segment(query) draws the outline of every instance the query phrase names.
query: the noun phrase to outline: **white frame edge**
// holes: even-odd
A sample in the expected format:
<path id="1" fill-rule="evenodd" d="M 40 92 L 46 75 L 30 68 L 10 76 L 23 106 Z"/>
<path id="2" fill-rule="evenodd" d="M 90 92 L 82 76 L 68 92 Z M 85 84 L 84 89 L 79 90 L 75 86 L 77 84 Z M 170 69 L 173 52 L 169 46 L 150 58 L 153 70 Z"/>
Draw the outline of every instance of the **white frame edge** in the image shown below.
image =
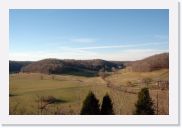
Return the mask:
<path id="1" fill-rule="evenodd" d="M 0 35 L 3 37 L 0 37 L 0 54 L 1 62 L 0 71 L 2 71 L 0 74 L 0 110 L 0 119 L 2 123 L 7 124 L 53 124 L 72 125 L 76 124 L 89 125 L 135 125 L 179 125 L 179 94 L 178 92 L 179 86 L 178 65 L 179 67 L 178 52 L 178 5 L 177 1 L 173 0 L 149 0 L 151 1 L 143 0 L 136 0 L 135 3 L 131 0 L 124 1 L 112 0 L 99 1 L 97 0 L 88 1 L 82 0 L 42 0 L 44 1 L 38 0 L 2 0 L 0 4 L 0 20 L 1 18 L 0 27 Z M 169 9 L 169 56 L 170 60 L 169 65 L 170 65 L 169 74 L 169 80 L 170 84 L 169 91 L 169 115 L 153 115 L 149 116 L 143 115 L 144 116 L 136 115 L 117 115 L 105 116 L 101 115 L 97 116 L 65 115 L 9 115 L 9 54 L 9 9 Z"/>

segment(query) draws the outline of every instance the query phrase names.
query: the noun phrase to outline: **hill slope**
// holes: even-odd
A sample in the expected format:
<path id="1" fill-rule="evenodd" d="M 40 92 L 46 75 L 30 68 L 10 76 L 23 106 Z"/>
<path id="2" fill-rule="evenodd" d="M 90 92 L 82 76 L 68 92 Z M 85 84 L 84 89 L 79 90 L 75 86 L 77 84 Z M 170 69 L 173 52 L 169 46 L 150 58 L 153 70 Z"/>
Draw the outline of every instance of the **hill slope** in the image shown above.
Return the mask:
<path id="1" fill-rule="evenodd" d="M 21 71 L 21 68 L 33 62 L 29 61 L 9 61 L 9 72 L 12 73 L 16 73 Z"/>
<path id="2" fill-rule="evenodd" d="M 135 61 L 130 63 L 129 66 L 131 66 L 132 71 L 141 72 L 145 72 L 157 70 L 162 69 L 168 69 L 169 67 L 169 53 L 164 53 L 160 54 L 157 54 L 146 58 L 142 60 Z"/>
<path id="3" fill-rule="evenodd" d="M 67 74 L 78 75 L 91 76 L 95 75 L 100 71 L 112 71 L 113 68 L 117 69 L 119 68 L 130 67 L 132 71 L 141 72 L 146 72 L 161 69 L 168 69 L 169 67 L 169 53 L 164 53 L 162 54 L 157 54 L 146 58 L 142 60 L 134 61 L 131 62 L 127 61 L 108 61 L 99 59 L 87 60 L 75 60 L 67 59 L 69 60 L 51 59 L 46 59 L 38 61 L 33 62 L 29 61 L 9 61 L 9 72 L 12 73 L 20 72 L 35 73 L 55 74 Z"/>
<path id="4" fill-rule="evenodd" d="M 112 62 L 107 61 L 98 59 L 90 60 L 68 60 L 50 59 L 46 59 L 42 60 L 39 61 L 35 62 L 34 62 L 26 66 L 21 69 L 22 72 L 36 73 L 53 74 L 67 74 L 82 75 L 86 76 L 95 75 L 97 74 L 99 70 L 104 70 L 111 71 L 113 67 L 115 68 L 119 68 L 117 67 L 122 65 L 121 64 L 117 64 Z"/>

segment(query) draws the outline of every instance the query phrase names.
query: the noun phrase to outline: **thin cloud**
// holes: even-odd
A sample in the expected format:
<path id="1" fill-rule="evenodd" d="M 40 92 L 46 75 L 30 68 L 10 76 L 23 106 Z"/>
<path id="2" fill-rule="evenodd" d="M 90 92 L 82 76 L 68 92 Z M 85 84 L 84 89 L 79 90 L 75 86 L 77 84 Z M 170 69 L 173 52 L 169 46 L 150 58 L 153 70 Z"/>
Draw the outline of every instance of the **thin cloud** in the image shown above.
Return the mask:
<path id="1" fill-rule="evenodd" d="M 61 46 L 63 47 L 57 47 L 54 51 L 50 50 L 46 51 L 46 50 L 30 52 L 10 52 L 9 56 L 10 58 L 10 60 L 23 60 L 21 61 L 30 60 L 39 60 L 47 58 L 69 59 L 93 59 L 100 58 L 98 59 L 113 60 L 136 60 L 141 59 L 148 56 L 159 53 L 168 52 L 168 49 L 150 49 L 150 47 L 146 48 L 136 47 L 139 46 L 150 46 L 151 44 L 154 45 L 161 45 L 162 42 L 158 42 L 153 43 L 149 43 L 132 45 L 119 45 L 105 46 L 91 47 L 77 48 L 67 47 Z M 106 49 L 109 48 L 125 48 L 121 50 L 114 50 L 111 52 L 96 51 L 88 50 L 91 49 Z"/>
<path id="2" fill-rule="evenodd" d="M 143 59 L 150 56 L 161 53 L 168 52 L 168 50 L 162 50 L 146 49 L 134 49 L 132 50 L 125 50 L 121 52 L 115 52 L 104 54 L 100 54 L 99 53 L 98 58 L 100 58 L 108 60 L 123 61 L 133 61 Z"/>
<path id="3" fill-rule="evenodd" d="M 96 41 L 95 39 L 89 38 L 75 38 L 70 40 L 71 42 L 84 43 L 92 43 Z"/>
<path id="4" fill-rule="evenodd" d="M 167 40 L 169 37 L 170 36 L 164 35 L 155 35 L 153 36 L 157 39 L 163 40 Z"/>
<path id="5" fill-rule="evenodd" d="M 35 61 L 48 58 L 52 58 L 65 59 L 87 59 L 94 58 L 99 55 L 95 52 L 93 52 L 82 50 L 66 47 L 61 47 L 56 50 L 52 51 L 42 51 L 26 52 L 11 52 L 9 55 L 9 59 L 12 60 L 27 61 L 27 60 L 31 61 Z"/>
<path id="6" fill-rule="evenodd" d="M 126 50 L 123 51 L 127 52 L 168 52 L 168 50 L 162 49 L 130 49 Z"/>
<path id="7" fill-rule="evenodd" d="M 130 48 L 140 46 L 144 46 L 155 45 L 159 45 L 165 43 L 163 42 L 154 42 L 152 43 L 147 43 L 139 44 L 125 45 L 115 45 L 101 46 L 86 47 L 78 48 L 75 49 L 79 49 L 86 50 L 99 49 L 103 49 L 118 48 Z"/>

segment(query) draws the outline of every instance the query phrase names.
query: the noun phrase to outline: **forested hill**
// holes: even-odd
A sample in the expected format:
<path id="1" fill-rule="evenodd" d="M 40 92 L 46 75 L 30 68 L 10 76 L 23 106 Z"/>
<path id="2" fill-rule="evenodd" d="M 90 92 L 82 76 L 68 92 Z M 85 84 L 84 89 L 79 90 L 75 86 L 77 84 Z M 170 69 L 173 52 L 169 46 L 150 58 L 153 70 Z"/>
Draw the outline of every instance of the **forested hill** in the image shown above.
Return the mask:
<path id="1" fill-rule="evenodd" d="M 162 69 L 168 69 L 169 67 L 169 53 L 161 53 L 163 54 L 158 54 L 148 57 L 144 59 L 132 62 L 127 65 L 130 67 L 131 67 L 132 71 L 139 72 L 145 72 L 157 70 Z"/>
<path id="2" fill-rule="evenodd" d="M 64 60 L 56 59 L 45 59 L 40 61 L 30 62 L 29 64 L 25 63 L 27 64 L 23 66 L 21 62 L 18 66 L 22 68 L 18 68 L 19 70 L 19 71 L 27 73 L 36 73 L 55 74 L 75 74 L 75 72 L 78 76 L 80 74 L 89 75 L 94 75 L 98 73 L 100 71 L 111 71 L 114 69 L 123 68 L 123 64 L 118 62 L 116 63 L 104 60 L 99 59 L 87 60 L 74 60 L 68 59 Z M 10 61 L 10 67 L 14 67 L 14 66 L 17 67 L 17 63 L 16 65 Z M 10 70 L 10 72 L 12 72 L 12 68 Z"/>
<path id="3" fill-rule="evenodd" d="M 9 72 L 11 73 L 15 73 L 20 72 L 21 68 L 33 62 L 29 61 L 9 61 Z"/>
<path id="4" fill-rule="evenodd" d="M 140 72 L 146 72 L 161 69 L 168 69 L 169 67 L 169 53 L 164 53 L 160 54 L 157 54 L 138 61 L 108 61 L 99 59 L 85 60 L 63 59 L 65 60 L 57 59 L 46 59 L 38 61 L 9 61 L 9 72 L 12 73 L 22 72 L 27 73 L 35 73 L 54 74 L 70 74 L 77 75 L 92 76 L 98 74 L 99 71 L 112 71 L 115 69 L 121 69 L 127 67 L 128 67 L 133 70 L 131 71 Z"/>

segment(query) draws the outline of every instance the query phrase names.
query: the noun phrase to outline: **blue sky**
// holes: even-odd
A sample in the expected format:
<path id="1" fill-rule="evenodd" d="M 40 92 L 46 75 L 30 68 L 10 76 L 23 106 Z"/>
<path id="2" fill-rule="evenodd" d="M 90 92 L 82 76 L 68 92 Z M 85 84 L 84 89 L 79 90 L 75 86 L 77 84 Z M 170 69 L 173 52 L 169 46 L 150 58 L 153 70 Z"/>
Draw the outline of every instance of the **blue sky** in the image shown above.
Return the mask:
<path id="1" fill-rule="evenodd" d="M 166 52 L 168 52 L 169 19 L 168 10 L 144 10 L 146 9 L 136 10 L 97 10 L 94 9 L 90 10 L 42 10 L 20 10 L 14 9 L 9 12 L 10 32 L 10 44 L 9 42 L 10 51 L 9 56 L 11 60 L 38 60 L 48 58 L 71 59 L 95 59 L 118 60 L 136 60 L 144 58 L 151 55 Z"/>

